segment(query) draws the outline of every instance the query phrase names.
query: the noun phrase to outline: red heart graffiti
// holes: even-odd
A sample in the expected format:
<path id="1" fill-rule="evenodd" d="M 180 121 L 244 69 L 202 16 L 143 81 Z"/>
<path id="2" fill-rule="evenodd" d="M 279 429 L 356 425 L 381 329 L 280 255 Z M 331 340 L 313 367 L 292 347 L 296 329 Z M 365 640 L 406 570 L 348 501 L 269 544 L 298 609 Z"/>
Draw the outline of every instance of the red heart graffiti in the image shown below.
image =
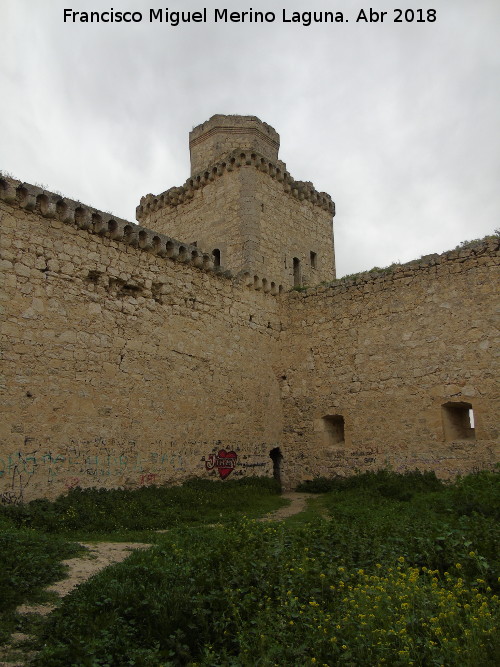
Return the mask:
<path id="1" fill-rule="evenodd" d="M 216 460 L 216 466 L 220 475 L 221 479 L 225 479 L 234 469 L 236 464 L 237 454 L 233 451 L 219 450 Z"/>

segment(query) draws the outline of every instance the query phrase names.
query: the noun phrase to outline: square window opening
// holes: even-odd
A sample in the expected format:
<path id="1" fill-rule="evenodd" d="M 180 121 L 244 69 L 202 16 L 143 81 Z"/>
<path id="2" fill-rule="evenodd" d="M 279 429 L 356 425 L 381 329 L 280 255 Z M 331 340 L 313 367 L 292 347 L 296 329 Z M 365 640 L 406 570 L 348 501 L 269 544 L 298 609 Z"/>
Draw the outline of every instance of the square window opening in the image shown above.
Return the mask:
<path id="1" fill-rule="evenodd" d="M 444 435 L 446 441 L 463 440 L 475 440 L 475 422 L 473 409 L 471 403 L 461 402 L 450 402 L 442 405 L 442 416 Z"/>
<path id="2" fill-rule="evenodd" d="M 342 444 L 345 442 L 345 426 L 344 417 L 340 415 L 327 415 L 322 418 L 324 438 L 326 446 L 332 446 Z"/>

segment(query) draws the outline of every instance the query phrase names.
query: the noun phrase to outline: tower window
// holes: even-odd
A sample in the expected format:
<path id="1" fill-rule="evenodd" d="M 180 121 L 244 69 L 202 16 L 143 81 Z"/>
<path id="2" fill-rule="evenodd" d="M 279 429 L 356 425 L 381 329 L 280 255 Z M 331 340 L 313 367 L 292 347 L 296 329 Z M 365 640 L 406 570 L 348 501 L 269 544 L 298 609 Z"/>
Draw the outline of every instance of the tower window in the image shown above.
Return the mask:
<path id="1" fill-rule="evenodd" d="M 466 402 L 448 402 L 442 406 L 442 416 L 444 435 L 446 441 L 461 440 L 475 440 L 475 430 L 474 415 L 472 405 Z"/>
<path id="2" fill-rule="evenodd" d="M 293 261 L 293 271 L 294 287 L 302 286 L 301 285 L 301 279 L 300 260 L 294 256 Z"/>
<path id="3" fill-rule="evenodd" d="M 219 249 L 214 249 L 212 252 L 212 253 L 214 260 L 214 265 L 216 266 L 220 266 L 221 264 L 221 254 Z"/>
<path id="4" fill-rule="evenodd" d="M 311 251 L 310 252 L 310 265 L 312 269 L 316 269 L 317 267 L 317 255 L 315 252 Z"/>

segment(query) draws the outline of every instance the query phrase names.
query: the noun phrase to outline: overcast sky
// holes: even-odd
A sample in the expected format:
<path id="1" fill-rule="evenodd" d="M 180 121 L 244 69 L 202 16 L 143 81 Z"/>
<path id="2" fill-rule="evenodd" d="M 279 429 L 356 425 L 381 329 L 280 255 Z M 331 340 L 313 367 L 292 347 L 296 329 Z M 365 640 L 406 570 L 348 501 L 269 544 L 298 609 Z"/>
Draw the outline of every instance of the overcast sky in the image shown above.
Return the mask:
<path id="1" fill-rule="evenodd" d="M 0 0 L 0 128 L 0 168 L 25 182 L 42 184 L 67 196 L 133 221 L 140 196 L 182 184 L 189 175 L 188 132 L 215 113 L 255 115 L 273 126 L 281 136 L 280 155 L 294 179 L 312 181 L 316 189 L 330 193 L 338 209 L 334 222 L 338 276 L 450 249 L 463 240 L 484 236 L 500 226 L 500 0 L 369 1 L 353 0 L 298 2 L 211 0 L 157 4 L 152 1 Z M 105 11 L 113 7 L 115 11 L 141 11 L 144 19 L 139 23 L 63 23 L 63 9 Z M 207 7 L 208 22 L 173 25 L 149 22 L 149 8 L 199 11 Z M 274 23 L 213 23 L 214 7 L 240 11 L 275 11 Z M 304 25 L 282 22 L 283 6 L 290 18 L 293 11 L 339 11 L 348 22 Z M 396 8 L 435 8 L 436 22 L 394 23 Z M 360 9 L 387 10 L 383 23 L 356 22 Z"/>

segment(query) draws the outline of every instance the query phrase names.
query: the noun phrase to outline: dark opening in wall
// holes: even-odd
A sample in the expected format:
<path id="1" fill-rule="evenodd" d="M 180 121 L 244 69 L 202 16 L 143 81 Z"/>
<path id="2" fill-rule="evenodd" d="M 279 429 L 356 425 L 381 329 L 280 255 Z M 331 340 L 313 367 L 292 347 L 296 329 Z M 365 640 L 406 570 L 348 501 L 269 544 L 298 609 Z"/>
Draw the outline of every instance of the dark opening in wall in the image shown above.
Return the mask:
<path id="1" fill-rule="evenodd" d="M 310 262 L 311 268 L 316 269 L 317 267 L 317 253 L 310 251 Z"/>
<path id="2" fill-rule="evenodd" d="M 219 249 L 214 249 L 212 252 L 212 253 L 214 260 L 214 265 L 216 266 L 220 266 L 221 264 L 221 253 Z"/>
<path id="3" fill-rule="evenodd" d="M 344 417 L 340 415 L 330 415 L 322 417 L 325 445 L 330 446 L 344 444 L 345 440 L 345 430 Z"/>
<path id="4" fill-rule="evenodd" d="M 475 440 L 475 429 L 473 409 L 471 404 L 466 402 L 449 402 L 442 405 L 442 416 L 444 435 L 446 441 L 461 440 Z"/>
<path id="5" fill-rule="evenodd" d="M 269 454 L 273 462 L 273 477 L 281 484 L 281 477 L 283 456 L 282 455 L 279 446 L 271 450 Z"/>
<path id="6" fill-rule="evenodd" d="M 294 287 L 297 287 L 301 286 L 301 279 L 300 260 L 294 256 L 293 261 L 293 269 Z"/>
<path id="7" fill-rule="evenodd" d="M 92 283 L 97 284 L 102 273 L 96 270 L 90 270 L 87 276 L 87 280 Z"/>

